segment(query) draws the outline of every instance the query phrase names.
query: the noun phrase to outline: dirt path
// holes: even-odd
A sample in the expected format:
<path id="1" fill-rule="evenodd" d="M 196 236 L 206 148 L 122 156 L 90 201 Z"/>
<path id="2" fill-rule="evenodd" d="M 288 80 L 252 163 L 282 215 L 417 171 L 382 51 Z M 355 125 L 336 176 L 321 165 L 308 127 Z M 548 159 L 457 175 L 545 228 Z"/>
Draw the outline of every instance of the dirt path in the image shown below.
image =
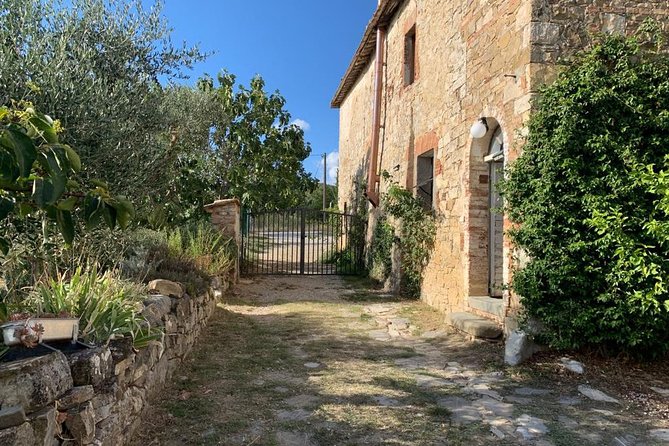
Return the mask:
<path id="1" fill-rule="evenodd" d="M 593 401 L 579 392 L 578 386 L 599 384 L 552 364 L 547 368 L 506 368 L 501 364 L 502 346 L 488 343 L 472 343 L 442 325 L 443 316 L 418 302 L 399 301 L 353 282 L 334 277 L 262 277 L 242 285 L 221 305 L 184 369 L 173 378 L 174 384 L 146 417 L 135 445 L 221 444 L 226 445 L 472 445 L 497 444 L 572 445 L 600 444 L 621 446 L 662 444 L 663 435 L 669 436 L 667 415 L 648 414 L 647 405 Z"/>

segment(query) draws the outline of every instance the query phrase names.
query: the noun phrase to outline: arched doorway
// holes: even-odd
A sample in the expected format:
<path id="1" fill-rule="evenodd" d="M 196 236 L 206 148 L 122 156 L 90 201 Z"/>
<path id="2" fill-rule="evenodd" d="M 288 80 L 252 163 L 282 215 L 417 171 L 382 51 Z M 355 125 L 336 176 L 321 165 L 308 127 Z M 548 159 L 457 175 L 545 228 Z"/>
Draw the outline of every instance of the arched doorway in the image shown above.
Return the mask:
<path id="1" fill-rule="evenodd" d="M 487 252 L 488 268 L 488 296 L 501 298 L 503 294 L 503 265 L 504 261 L 503 248 L 504 218 L 502 210 L 503 203 L 499 190 L 499 182 L 503 178 L 504 160 L 504 141 L 502 129 L 498 126 L 495 130 L 490 142 L 488 152 L 484 159 L 488 166 L 489 177 L 488 202 L 488 248 Z"/>

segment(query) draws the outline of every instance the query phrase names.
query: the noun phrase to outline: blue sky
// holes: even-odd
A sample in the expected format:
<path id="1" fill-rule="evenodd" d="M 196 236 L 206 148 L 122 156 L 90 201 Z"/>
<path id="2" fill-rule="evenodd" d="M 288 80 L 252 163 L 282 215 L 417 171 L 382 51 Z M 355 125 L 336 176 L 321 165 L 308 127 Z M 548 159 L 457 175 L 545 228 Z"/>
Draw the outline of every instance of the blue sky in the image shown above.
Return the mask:
<path id="1" fill-rule="evenodd" d="M 323 174 L 321 154 L 329 153 L 329 167 L 334 165 L 338 143 L 338 111 L 330 108 L 330 101 L 347 66 L 376 7 L 377 0 L 249 0 L 165 0 L 163 12 L 173 29 L 173 41 L 178 42 L 185 41 L 190 44 L 198 44 L 203 51 L 216 53 L 197 66 L 191 74 L 194 79 L 206 72 L 214 76 L 224 68 L 237 75 L 237 81 L 247 85 L 254 74 L 260 74 L 265 79 L 268 91 L 279 90 L 287 101 L 286 108 L 303 126 L 306 138 L 312 145 L 312 156 L 304 162 L 306 169 L 321 178 Z M 328 183 L 333 183 L 335 170 L 330 168 Z"/>

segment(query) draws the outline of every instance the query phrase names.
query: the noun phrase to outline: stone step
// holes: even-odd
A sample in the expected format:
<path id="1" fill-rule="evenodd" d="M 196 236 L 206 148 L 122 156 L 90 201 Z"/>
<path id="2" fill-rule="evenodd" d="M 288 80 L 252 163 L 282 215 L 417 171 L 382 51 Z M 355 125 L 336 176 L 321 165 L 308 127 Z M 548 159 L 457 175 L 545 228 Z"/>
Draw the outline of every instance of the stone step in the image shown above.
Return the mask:
<path id="1" fill-rule="evenodd" d="M 493 298 L 486 296 L 469 296 L 468 301 L 469 307 L 501 318 L 505 317 L 504 307 L 504 303 L 502 298 Z"/>
<path id="2" fill-rule="evenodd" d="M 477 338 L 492 339 L 496 339 L 502 337 L 502 328 L 495 322 L 467 312 L 456 312 L 448 315 L 447 317 L 447 321 L 456 328 Z"/>

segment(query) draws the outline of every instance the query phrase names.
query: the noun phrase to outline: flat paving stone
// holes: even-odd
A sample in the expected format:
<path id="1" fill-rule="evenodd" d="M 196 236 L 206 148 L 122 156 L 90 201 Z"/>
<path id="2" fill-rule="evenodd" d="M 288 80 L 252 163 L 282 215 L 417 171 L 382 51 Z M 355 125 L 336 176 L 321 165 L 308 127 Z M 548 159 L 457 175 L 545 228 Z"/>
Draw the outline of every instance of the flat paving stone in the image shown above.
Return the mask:
<path id="1" fill-rule="evenodd" d="M 431 376 L 423 375 L 416 375 L 416 386 L 423 388 L 439 388 L 448 386 L 452 386 L 457 385 L 452 381 L 441 378 Z"/>
<path id="2" fill-rule="evenodd" d="M 491 398 L 487 397 L 474 401 L 474 405 L 480 407 L 480 409 L 484 410 L 491 413 L 497 417 L 510 417 L 513 415 L 514 407 L 512 404 L 504 403 L 500 401 Z"/>
<path id="3" fill-rule="evenodd" d="M 516 433 L 520 435 L 525 441 L 535 439 L 544 435 L 549 431 L 543 420 L 527 414 L 523 414 L 514 421 L 517 425 Z"/>
<path id="4" fill-rule="evenodd" d="M 503 398 L 497 391 L 490 389 L 487 384 L 478 384 L 474 385 L 469 385 L 462 390 L 467 393 L 473 393 L 484 396 L 487 396 L 496 400 L 502 400 Z"/>
<path id="5" fill-rule="evenodd" d="M 448 397 L 446 398 L 442 398 L 437 401 L 437 405 L 442 408 L 448 409 L 450 411 L 453 422 L 457 424 L 468 424 L 481 421 L 482 417 L 478 409 L 472 405 L 471 401 L 465 399 L 460 397 Z"/>
<path id="6" fill-rule="evenodd" d="M 375 340 L 380 341 L 389 341 L 391 338 L 390 334 L 389 334 L 387 329 L 383 329 L 381 330 L 372 330 L 368 332 L 368 336 Z"/>
<path id="7" fill-rule="evenodd" d="M 583 401 L 582 399 L 578 397 L 568 396 L 561 396 L 558 400 L 559 404 L 567 406 L 572 406 L 581 404 Z"/>
<path id="8" fill-rule="evenodd" d="M 428 331 L 421 333 L 420 337 L 424 339 L 434 339 L 447 336 L 446 332 L 442 330 L 430 330 L 432 331 Z"/>
<path id="9" fill-rule="evenodd" d="M 669 442 L 669 429 L 654 429 L 649 432 L 649 434 L 652 438 L 667 442 Z"/>
<path id="10" fill-rule="evenodd" d="M 316 362 L 308 362 L 304 364 L 304 367 L 311 369 L 315 369 L 320 367 L 321 365 L 320 363 Z"/>
<path id="11" fill-rule="evenodd" d="M 608 395 L 601 391 L 586 385 L 578 385 L 578 391 L 582 394 L 590 399 L 597 401 L 611 403 L 620 404 L 620 401 Z"/>
<path id="12" fill-rule="evenodd" d="M 527 387 L 522 387 L 514 390 L 514 394 L 524 396 L 540 396 L 550 394 L 551 392 L 550 390 L 533 388 Z"/>
<path id="13" fill-rule="evenodd" d="M 422 368 L 425 364 L 425 358 L 418 356 L 414 357 L 394 359 L 394 364 L 403 368 L 408 369 L 417 369 Z"/>

